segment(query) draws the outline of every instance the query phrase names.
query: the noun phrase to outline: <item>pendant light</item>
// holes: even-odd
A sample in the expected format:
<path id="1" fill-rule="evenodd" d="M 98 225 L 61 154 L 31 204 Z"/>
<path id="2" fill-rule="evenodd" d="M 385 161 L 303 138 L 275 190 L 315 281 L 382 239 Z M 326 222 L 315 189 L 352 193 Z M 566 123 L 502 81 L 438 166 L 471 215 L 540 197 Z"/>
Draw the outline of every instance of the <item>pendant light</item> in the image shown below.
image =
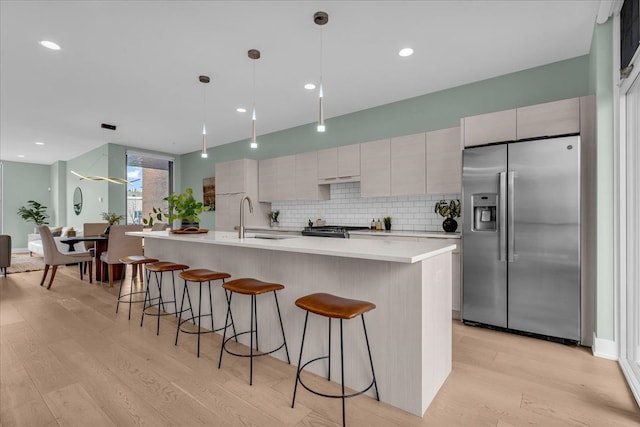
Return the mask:
<path id="1" fill-rule="evenodd" d="M 255 49 L 250 49 L 248 52 L 248 57 L 253 60 L 253 97 L 252 120 L 252 130 L 250 148 L 254 149 L 258 149 L 258 144 L 256 140 L 256 121 L 255 98 L 255 65 L 256 61 L 260 58 L 261 54 L 259 50 Z"/>
<path id="2" fill-rule="evenodd" d="M 320 26 L 320 73 L 319 96 L 319 114 L 317 128 L 317 132 L 325 132 L 326 128 L 324 122 L 323 99 L 324 98 L 322 73 L 323 69 L 323 39 L 322 26 L 328 23 L 328 14 L 325 12 L 319 11 L 314 14 L 313 18 L 316 25 Z"/>
<path id="3" fill-rule="evenodd" d="M 206 141 L 206 84 L 210 83 L 210 78 L 205 75 L 200 75 L 199 80 L 203 85 L 203 115 L 202 138 L 202 147 L 201 158 L 208 158 L 208 155 Z"/>

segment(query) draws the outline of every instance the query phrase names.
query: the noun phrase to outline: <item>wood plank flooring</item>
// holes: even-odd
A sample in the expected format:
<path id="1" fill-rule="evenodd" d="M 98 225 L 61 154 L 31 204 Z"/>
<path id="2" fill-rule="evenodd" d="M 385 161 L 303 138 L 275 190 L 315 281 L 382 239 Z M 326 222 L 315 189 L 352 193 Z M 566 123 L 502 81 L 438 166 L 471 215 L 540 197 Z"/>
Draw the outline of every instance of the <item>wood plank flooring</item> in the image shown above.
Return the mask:
<path id="1" fill-rule="evenodd" d="M 220 335 L 203 335 L 200 359 L 196 357 L 196 337 L 182 334 L 178 346 L 174 346 L 175 318 L 161 318 L 160 337 L 155 334 L 155 317 L 139 327 L 140 305 L 134 306 L 131 322 L 127 320 L 127 306 L 122 306 L 119 315 L 115 314 L 116 287 L 79 281 L 76 267 L 60 268 L 51 291 L 38 286 L 42 272 L 18 273 L 0 279 L 0 426 L 336 426 L 341 425 L 340 400 L 319 397 L 299 389 L 295 410 L 290 407 L 296 368 L 268 356 L 254 360 L 254 386 L 248 386 L 248 360 L 225 356 L 222 369 L 217 369 Z M 422 419 L 364 396 L 347 400 L 347 425 L 379 427 L 385 426 L 640 426 L 640 411 L 626 385 L 617 363 L 593 357 L 589 350 L 466 326 L 453 321 L 453 371 Z M 328 385 L 326 380 L 309 375 L 307 383 Z"/>

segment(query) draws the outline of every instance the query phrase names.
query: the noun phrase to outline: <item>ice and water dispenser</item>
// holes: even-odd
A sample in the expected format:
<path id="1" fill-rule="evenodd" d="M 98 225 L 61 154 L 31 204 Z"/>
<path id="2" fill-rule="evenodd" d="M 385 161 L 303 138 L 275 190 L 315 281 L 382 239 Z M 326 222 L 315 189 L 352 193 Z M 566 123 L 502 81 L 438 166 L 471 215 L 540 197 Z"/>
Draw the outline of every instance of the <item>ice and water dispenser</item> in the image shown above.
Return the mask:
<path id="1" fill-rule="evenodd" d="M 473 217 L 472 230 L 475 231 L 497 231 L 497 210 L 498 196 L 494 193 L 484 193 L 480 194 L 475 194 L 471 197 Z"/>

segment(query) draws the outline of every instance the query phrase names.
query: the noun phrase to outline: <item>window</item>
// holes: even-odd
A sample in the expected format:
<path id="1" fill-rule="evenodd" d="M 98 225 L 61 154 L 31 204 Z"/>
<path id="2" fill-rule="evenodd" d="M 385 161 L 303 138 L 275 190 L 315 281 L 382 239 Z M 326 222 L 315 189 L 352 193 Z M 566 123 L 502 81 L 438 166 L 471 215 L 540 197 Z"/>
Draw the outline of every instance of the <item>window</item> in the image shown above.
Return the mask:
<path id="1" fill-rule="evenodd" d="M 142 224 L 144 218 L 148 218 L 154 207 L 166 209 L 167 205 L 163 199 L 173 191 L 173 159 L 139 153 L 127 152 L 127 179 L 132 183 L 127 185 L 127 212 L 126 224 Z"/>

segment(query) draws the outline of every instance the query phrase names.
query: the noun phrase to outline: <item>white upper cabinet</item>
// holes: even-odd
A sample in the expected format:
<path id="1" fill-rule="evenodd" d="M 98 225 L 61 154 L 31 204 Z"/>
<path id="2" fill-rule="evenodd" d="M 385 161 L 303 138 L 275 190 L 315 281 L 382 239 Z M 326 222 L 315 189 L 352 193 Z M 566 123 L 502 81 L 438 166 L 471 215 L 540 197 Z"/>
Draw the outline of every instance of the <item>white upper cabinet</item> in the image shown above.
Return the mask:
<path id="1" fill-rule="evenodd" d="M 426 188 L 426 154 L 425 133 L 417 134 L 391 138 L 390 145 L 390 178 L 391 196 L 404 195 L 412 195 L 425 194 Z"/>
<path id="2" fill-rule="evenodd" d="M 351 145 L 321 150 L 317 152 L 318 158 L 318 182 L 324 184 L 359 181 L 360 175 L 360 144 Z"/>
<path id="3" fill-rule="evenodd" d="M 578 133 L 580 132 L 580 98 L 572 98 L 563 100 L 519 108 L 517 110 L 517 139 L 522 139 Z"/>
<path id="4" fill-rule="evenodd" d="M 262 160 L 259 161 L 259 201 L 266 202 L 281 200 L 293 200 L 297 197 L 295 196 L 296 168 L 296 156 L 292 155 L 275 158 Z"/>
<path id="5" fill-rule="evenodd" d="M 330 196 L 329 185 L 318 185 L 318 152 L 299 153 L 295 157 L 295 200 L 327 200 Z"/>
<path id="6" fill-rule="evenodd" d="M 361 166 L 361 174 L 360 178 L 361 186 L 361 197 L 389 196 L 391 193 L 391 147 L 389 138 L 381 140 L 360 144 Z"/>
<path id="7" fill-rule="evenodd" d="M 508 110 L 474 116 L 466 117 L 461 120 L 461 126 L 463 127 L 464 141 L 464 146 L 467 147 L 485 144 L 495 142 L 512 141 L 517 139 L 516 126 L 516 109 Z"/>
<path id="8" fill-rule="evenodd" d="M 237 160 L 220 163 L 216 163 L 216 194 L 231 194 L 245 192 L 246 191 L 246 182 L 248 170 L 248 165 L 249 159 L 239 159 Z"/>
<path id="9" fill-rule="evenodd" d="M 468 147 L 492 143 L 569 134 L 576 134 L 580 132 L 580 98 L 572 98 L 508 110 L 468 117 L 461 119 L 464 147 Z"/>
<path id="10" fill-rule="evenodd" d="M 461 132 L 459 127 L 443 129 L 426 133 L 426 194 L 456 194 L 461 193 L 462 156 Z"/>

